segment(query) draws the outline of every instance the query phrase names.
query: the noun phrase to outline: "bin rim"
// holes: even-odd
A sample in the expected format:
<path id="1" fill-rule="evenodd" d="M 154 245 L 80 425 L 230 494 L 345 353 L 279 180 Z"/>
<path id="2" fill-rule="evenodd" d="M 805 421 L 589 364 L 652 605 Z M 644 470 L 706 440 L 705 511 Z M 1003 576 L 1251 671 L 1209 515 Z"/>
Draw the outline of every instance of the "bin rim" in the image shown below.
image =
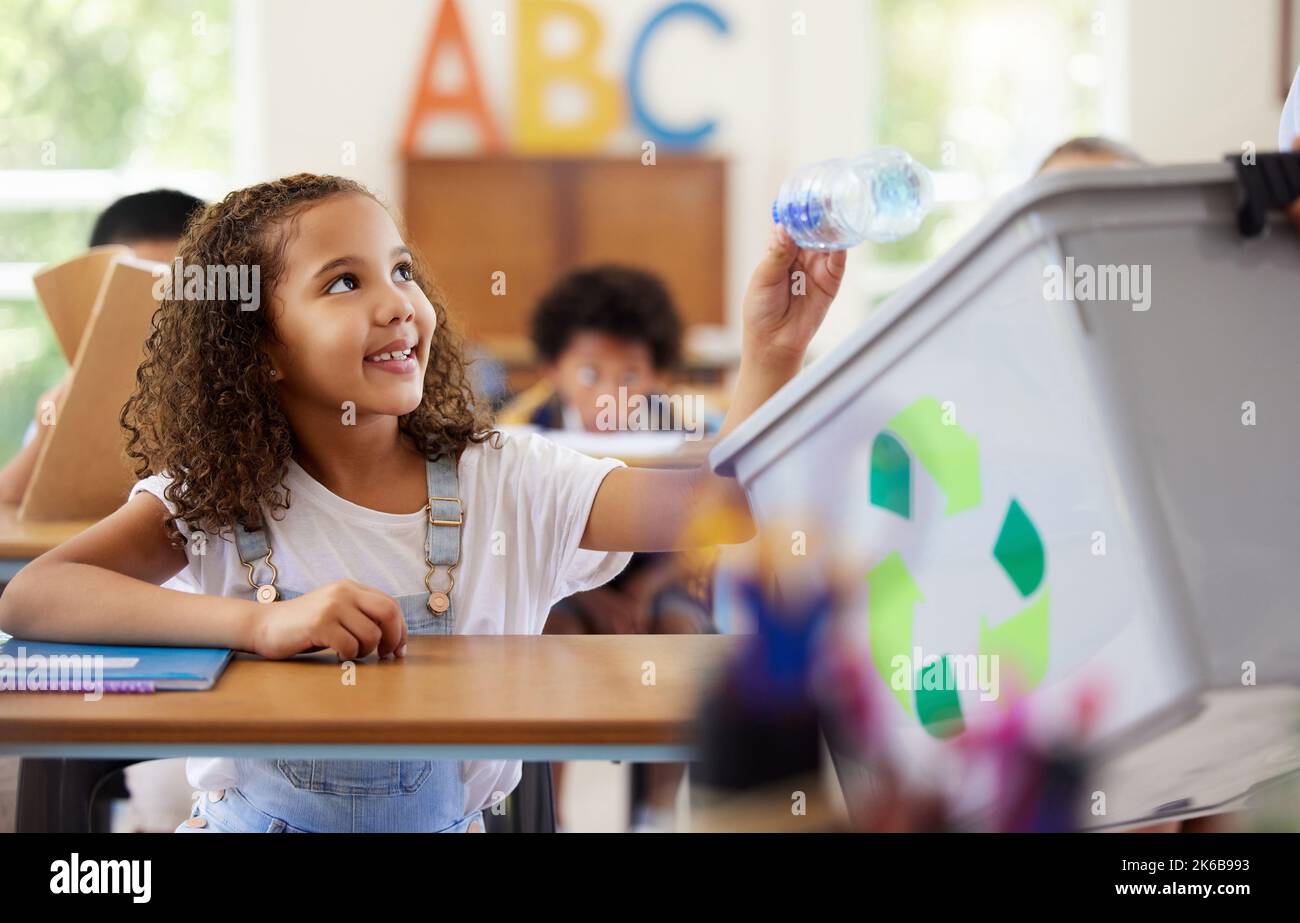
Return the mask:
<path id="1" fill-rule="evenodd" d="M 707 458 L 713 472 L 734 477 L 736 457 L 866 349 L 908 311 L 941 285 L 956 269 L 1005 228 L 1045 201 L 1072 193 L 1218 184 L 1230 186 L 1236 183 L 1233 167 L 1225 162 L 1091 169 L 1038 176 L 1000 196 L 984 217 L 955 244 L 893 294 L 847 338 L 796 375 L 712 448 Z M 1064 223 L 1059 220 L 1049 225 L 1035 221 L 1023 237 L 1024 246 L 1032 246 L 1059 234 L 1092 229 L 1083 222 Z"/>

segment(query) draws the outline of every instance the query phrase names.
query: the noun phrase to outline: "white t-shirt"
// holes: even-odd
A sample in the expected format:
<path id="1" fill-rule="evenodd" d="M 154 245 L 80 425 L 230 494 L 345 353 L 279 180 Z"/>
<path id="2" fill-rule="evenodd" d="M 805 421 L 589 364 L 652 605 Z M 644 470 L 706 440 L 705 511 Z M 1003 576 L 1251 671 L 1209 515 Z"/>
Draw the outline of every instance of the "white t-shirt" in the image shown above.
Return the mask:
<path id="1" fill-rule="evenodd" d="M 606 583 L 626 567 L 632 552 L 603 552 L 578 548 L 597 490 L 607 473 L 626 464 L 613 458 L 595 459 L 529 432 L 466 446 L 459 463 L 459 492 L 465 511 L 454 591 L 457 634 L 540 634 L 552 605 L 562 598 Z M 278 586 L 304 593 L 337 579 L 350 578 L 396 597 L 424 593 L 426 520 L 423 513 L 391 514 L 360 507 L 333 494 L 291 460 L 285 479 L 291 507 L 279 522 L 268 517 L 267 532 L 279 574 Z M 186 541 L 187 573 L 203 595 L 248 596 L 246 575 L 231 540 L 209 538 L 202 556 L 192 550 L 187 526 L 178 524 Z M 519 761 L 480 760 L 462 762 L 467 814 L 489 806 L 495 793 L 509 793 L 520 781 Z M 190 758 L 186 764 L 190 784 L 203 790 L 238 785 L 233 759 Z M 134 485 L 130 496 L 145 490 L 160 498 L 170 479 L 157 474 Z M 508 554 L 492 554 L 493 534 L 499 532 L 506 536 Z"/>

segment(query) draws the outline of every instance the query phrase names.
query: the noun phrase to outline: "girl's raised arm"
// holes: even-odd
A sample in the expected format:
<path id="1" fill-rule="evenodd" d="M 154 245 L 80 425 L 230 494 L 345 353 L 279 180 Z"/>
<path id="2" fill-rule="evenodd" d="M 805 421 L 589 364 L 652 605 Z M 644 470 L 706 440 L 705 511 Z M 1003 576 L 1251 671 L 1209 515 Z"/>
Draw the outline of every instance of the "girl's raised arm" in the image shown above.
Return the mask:
<path id="1" fill-rule="evenodd" d="M 774 227 L 770 245 L 750 280 L 743 304 L 744 329 L 741 366 L 736 391 L 719 436 L 729 433 L 800 370 L 809 341 L 822 322 L 840 286 L 845 269 L 846 251 L 820 252 L 800 250 L 780 227 Z M 670 470 L 632 467 L 615 469 L 605 477 L 597 493 L 580 546 L 594 550 L 664 551 L 684 548 L 684 529 L 691 517 L 710 504 L 723 503 L 747 511 L 746 495 L 734 479 L 715 475 L 706 464 L 697 468 Z M 752 519 L 745 528 L 718 540 L 728 543 L 746 541 L 754 535 Z"/>

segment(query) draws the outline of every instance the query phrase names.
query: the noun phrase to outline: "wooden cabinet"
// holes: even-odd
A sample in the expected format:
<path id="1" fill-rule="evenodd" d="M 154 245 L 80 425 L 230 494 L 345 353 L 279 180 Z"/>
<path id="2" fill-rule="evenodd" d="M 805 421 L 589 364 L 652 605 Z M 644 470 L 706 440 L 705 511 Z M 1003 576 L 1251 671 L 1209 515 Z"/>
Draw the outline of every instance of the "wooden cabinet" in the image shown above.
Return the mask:
<path id="1" fill-rule="evenodd" d="M 484 342 L 515 341 L 528 335 L 528 320 L 540 296 L 562 273 L 577 266 L 617 263 L 654 271 L 666 281 L 686 325 L 725 323 L 724 286 L 725 254 L 725 162 L 714 157 L 661 158 L 655 166 L 643 166 L 638 158 L 531 158 L 490 156 L 470 159 L 434 158 L 409 160 L 404 167 L 404 210 L 409 236 L 429 264 L 447 296 L 450 309 L 470 338 Z M 505 295 L 493 295 L 493 273 L 504 273 Z"/>

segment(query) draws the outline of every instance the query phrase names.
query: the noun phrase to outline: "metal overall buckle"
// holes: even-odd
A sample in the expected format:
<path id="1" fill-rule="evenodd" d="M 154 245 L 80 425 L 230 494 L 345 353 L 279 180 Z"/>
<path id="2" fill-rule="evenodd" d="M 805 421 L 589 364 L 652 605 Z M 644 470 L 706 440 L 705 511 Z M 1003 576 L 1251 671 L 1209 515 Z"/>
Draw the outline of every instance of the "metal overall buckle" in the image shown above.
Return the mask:
<path id="1" fill-rule="evenodd" d="M 279 600 L 279 594 L 275 584 L 278 579 L 278 570 L 272 560 L 272 549 L 268 548 L 267 553 L 261 563 L 267 566 L 271 572 L 271 578 L 269 582 L 264 584 L 258 584 L 255 579 L 254 565 L 247 562 L 242 562 L 247 571 L 247 580 L 250 587 L 254 589 L 256 601 L 260 603 L 271 603 Z"/>
<path id="2" fill-rule="evenodd" d="M 459 563 L 460 545 L 458 541 L 456 558 L 447 568 L 447 586 L 445 591 L 435 590 L 432 584 L 435 568 L 431 558 L 431 545 L 426 547 L 426 562 L 428 569 L 425 579 L 425 585 L 430 595 L 426 605 L 435 616 L 441 615 L 450 608 L 450 594 L 454 585 L 453 568 Z M 429 524 L 435 526 L 462 526 L 464 517 L 463 504 L 459 497 L 430 497 L 427 507 Z M 456 502 L 459 512 L 459 518 L 452 520 L 434 518 L 433 501 Z"/>

